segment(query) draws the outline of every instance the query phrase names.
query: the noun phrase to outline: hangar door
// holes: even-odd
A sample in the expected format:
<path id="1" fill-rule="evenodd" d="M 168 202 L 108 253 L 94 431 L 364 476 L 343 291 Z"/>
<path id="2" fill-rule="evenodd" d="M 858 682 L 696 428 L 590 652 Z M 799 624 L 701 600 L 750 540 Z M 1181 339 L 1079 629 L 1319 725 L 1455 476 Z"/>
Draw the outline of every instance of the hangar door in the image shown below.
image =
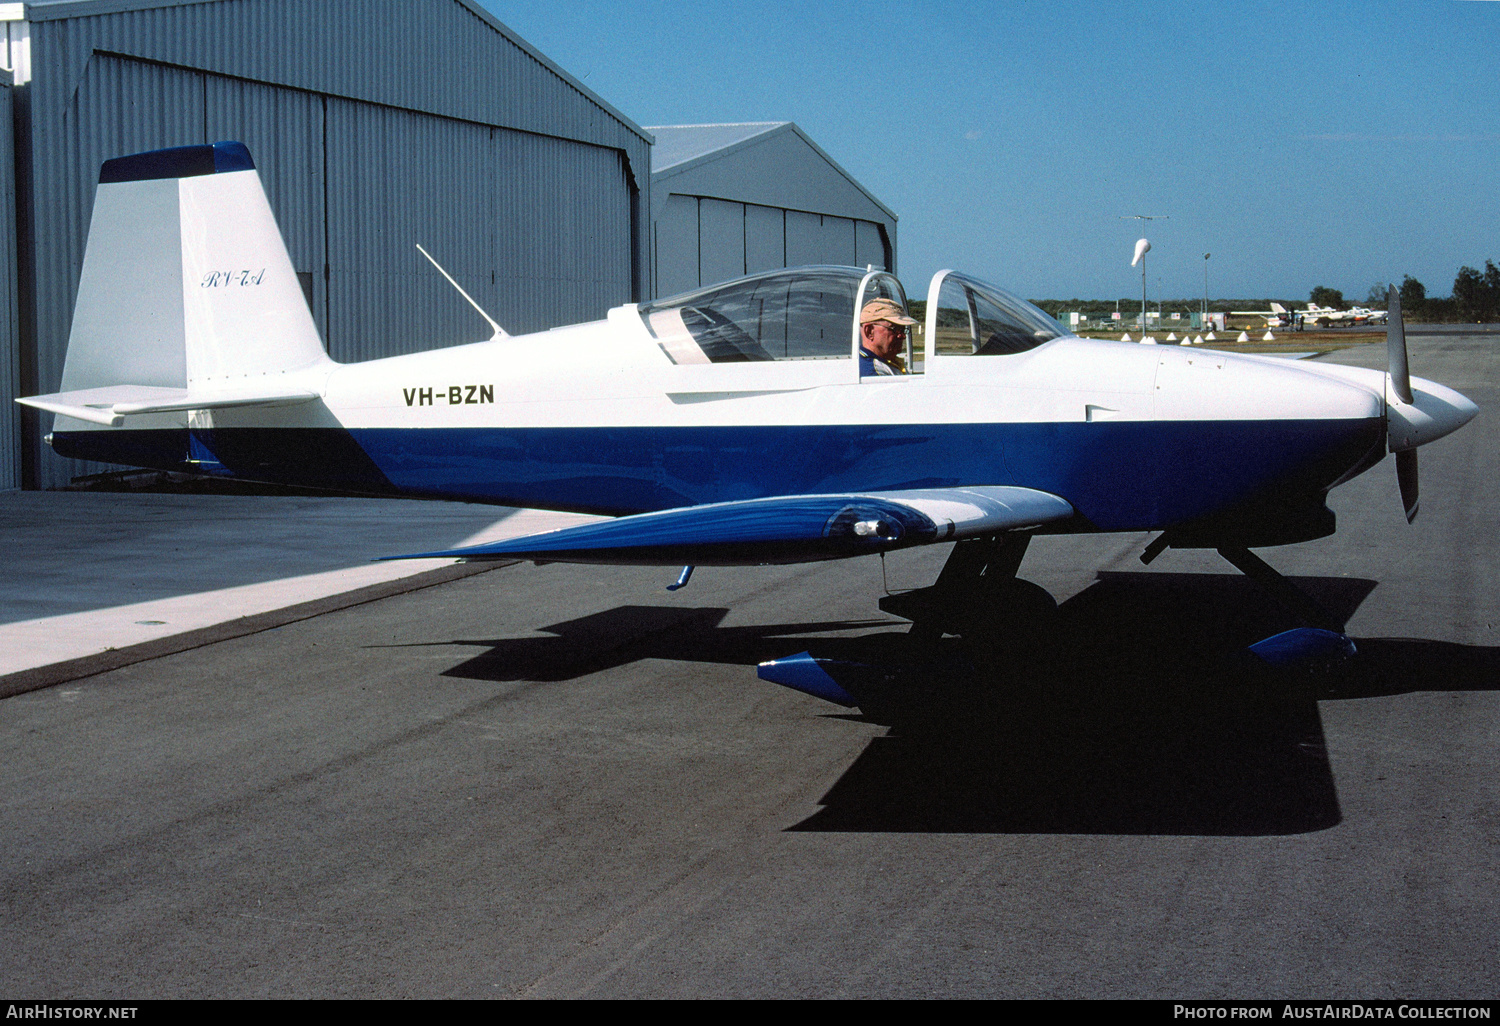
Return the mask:
<path id="1" fill-rule="evenodd" d="M 656 295 L 667 296 L 765 270 L 814 264 L 888 267 L 888 243 L 881 225 L 860 220 L 711 198 L 673 194 L 668 197 L 655 224 Z"/>

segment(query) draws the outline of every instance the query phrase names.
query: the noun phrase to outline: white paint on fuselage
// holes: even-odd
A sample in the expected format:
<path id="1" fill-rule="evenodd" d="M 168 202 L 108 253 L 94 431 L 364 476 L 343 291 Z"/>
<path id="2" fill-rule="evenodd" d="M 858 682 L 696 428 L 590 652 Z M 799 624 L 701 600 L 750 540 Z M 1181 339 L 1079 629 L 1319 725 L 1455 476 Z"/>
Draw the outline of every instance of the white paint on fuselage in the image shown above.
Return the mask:
<path id="1" fill-rule="evenodd" d="M 339 367 L 328 376 L 324 403 L 347 428 L 671 426 L 960 423 L 1082 422 L 1092 409 L 1108 411 L 1109 420 L 1200 420 L 1357 419 L 1382 415 L 1380 386 L 1304 370 L 1301 366 L 1212 351 L 1149 347 L 1073 337 L 1058 338 L 1025 353 L 993 356 L 938 356 L 926 362 L 924 374 L 859 378 L 853 359 L 674 365 L 630 306 L 602 321 L 524 336 Z M 456 386 L 467 400 L 469 385 L 492 388 L 493 401 L 446 402 Z M 411 389 L 432 389 L 432 401 L 412 397 Z"/>
<path id="2" fill-rule="evenodd" d="M 932 357 L 921 374 L 859 378 L 856 360 L 843 359 L 675 365 L 646 328 L 633 305 L 611 310 L 608 319 L 526 335 L 347 365 L 330 361 L 284 375 L 288 382 L 319 392 L 324 400 L 293 407 L 220 410 L 194 422 L 195 427 L 465 428 L 909 424 L 1356 419 L 1383 415 L 1383 374 L 1350 368 L 1300 364 L 1212 351 L 1063 337 L 1016 355 Z M 133 418 L 130 427 L 182 427 L 188 422 L 184 413 Z"/>

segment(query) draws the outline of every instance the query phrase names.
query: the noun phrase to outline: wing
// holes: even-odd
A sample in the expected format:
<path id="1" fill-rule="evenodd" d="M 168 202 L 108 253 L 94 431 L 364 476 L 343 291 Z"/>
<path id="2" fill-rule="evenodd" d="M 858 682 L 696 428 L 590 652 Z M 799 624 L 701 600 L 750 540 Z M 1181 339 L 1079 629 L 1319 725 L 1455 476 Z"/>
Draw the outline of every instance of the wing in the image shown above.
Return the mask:
<path id="1" fill-rule="evenodd" d="M 1056 495 L 1022 487 L 978 486 L 974 487 L 826 495 L 787 496 L 703 505 L 635 515 L 482 545 L 386 558 L 532 559 L 542 561 L 632 565 L 756 565 L 806 562 L 842 558 L 967 537 L 1037 527 L 1073 516 L 1071 504 Z"/>

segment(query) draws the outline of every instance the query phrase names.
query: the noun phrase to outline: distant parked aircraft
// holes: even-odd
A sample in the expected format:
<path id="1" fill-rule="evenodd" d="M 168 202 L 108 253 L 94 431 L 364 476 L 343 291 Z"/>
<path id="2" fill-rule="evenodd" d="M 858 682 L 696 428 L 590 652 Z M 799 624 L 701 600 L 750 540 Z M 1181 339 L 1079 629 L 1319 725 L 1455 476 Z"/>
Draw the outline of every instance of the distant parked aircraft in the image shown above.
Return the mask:
<path id="1" fill-rule="evenodd" d="M 1307 310 L 1303 315 L 1307 321 L 1319 326 L 1370 324 L 1383 324 L 1387 322 L 1388 312 L 1357 306 L 1343 311 L 1330 307 L 1323 307 L 1310 303 Z"/>
<path id="2" fill-rule="evenodd" d="M 1230 316 L 1243 317 L 1259 317 L 1264 319 L 1267 327 L 1283 327 L 1290 326 L 1294 314 L 1278 303 L 1272 301 L 1270 310 L 1236 311 L 1230 311 Z"/>

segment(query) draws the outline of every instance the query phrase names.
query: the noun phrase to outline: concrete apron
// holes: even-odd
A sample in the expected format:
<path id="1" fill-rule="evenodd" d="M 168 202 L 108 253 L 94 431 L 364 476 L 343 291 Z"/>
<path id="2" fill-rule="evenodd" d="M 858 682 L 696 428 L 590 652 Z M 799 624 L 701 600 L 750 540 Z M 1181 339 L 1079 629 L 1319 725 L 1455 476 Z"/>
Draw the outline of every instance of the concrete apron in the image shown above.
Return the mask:
<path id="1" fill-rule="evenodd" d="M 261 631 L 344 608 L 486 572 L 515 561 L 463 564 L 450 560 L 365 561 L 375 557 L 442 546 L 474 544 L 555 529 L 598 518 L 542 511 L 436 503 L 338 499 L 47 493 L 0 494 L 0 546 L 8 555 L 4 612 L 13 617 L 30 609 L 75 608 L 59 614 L 0 622 L 0 698 L 37 690 L 138 662 Z M 338 568 L 286 576 L 277 575 L 289 568 L 327 566 Z M 203 583 L 248 578 L 250 582 L 203 590 Z M 134 591 L 160 595 L 136 602 L 120 601 Z"/>

